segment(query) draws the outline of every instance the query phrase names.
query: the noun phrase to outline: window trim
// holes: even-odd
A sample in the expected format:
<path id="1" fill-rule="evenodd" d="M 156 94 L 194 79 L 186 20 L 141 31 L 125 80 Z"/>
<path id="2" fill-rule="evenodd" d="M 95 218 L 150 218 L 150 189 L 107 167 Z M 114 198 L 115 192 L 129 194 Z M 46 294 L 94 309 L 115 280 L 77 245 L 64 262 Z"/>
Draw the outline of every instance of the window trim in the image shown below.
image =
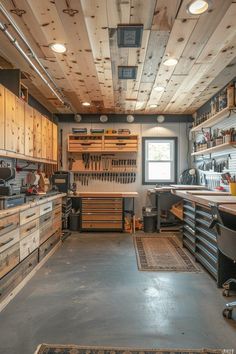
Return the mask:
<path id="1" fill-rule="evenodd" d="M 145 162 L 146 150 L 145 152 L 146 145 L 146 141 L 149 140 L 172 140 L 174 143 L 174 167 L 174 181 L 168 182 L 160 182 L 161 185 L 177 184 L 178 162 L 178 137 L 169 137 L 171 136 L 165 137 L 155 137 L 151 136 L 153 137 L 143 137 L 142 140 L 142 185 L 155 185 L 159 182 L 146 182 L 145 179 Z"/>

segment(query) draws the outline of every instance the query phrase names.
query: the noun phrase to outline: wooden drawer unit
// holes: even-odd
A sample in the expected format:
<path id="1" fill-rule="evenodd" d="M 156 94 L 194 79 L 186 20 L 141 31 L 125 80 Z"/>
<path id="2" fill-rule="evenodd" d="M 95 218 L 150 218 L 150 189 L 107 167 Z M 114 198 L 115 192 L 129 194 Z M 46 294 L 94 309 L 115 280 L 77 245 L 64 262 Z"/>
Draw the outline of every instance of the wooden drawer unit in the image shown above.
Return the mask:
<path id="1" fill-rule="evenodd" d="M 8 295 L 9 295 L 14 288 L 30 273 L 37 264 L 38 262 L 38 250 L 36 250 L 28 257 L 15 267 L 12 271 L 7 274 L 1 279 L 0 280 L 0 302 Z"/>
<path id="2" fill-rule="evenodd" d="M 16 243 L 19 242 L 20 237 L 19 234 L 19 228 L 15 229 L 10 232 L 0 236 L 0 252 L 2 252 Z"/>
<path id="3" fill-rule="evenodd" d="M 40 213 L 39 211 L 40 216 L 41 216 L 52 211 L 52 202 L 49 202 L 45 203 L 41 205 L 40 204 L 39 210 L 40 208 Z"/>
<path id="4" fill-rule="evenodd" d="M 195 225 L 195 205 L 192 203 L 188 201 L 184 200 L 183 207 L 183 219 L 184 223 L 183 232 L 183 244 L 190 252 L 194 254 L 195 252 L 196 246 Z"/>
<path id="5" fill-rule="evenodd" d="M 115 152 L 137 152 L 138 150 L 138 136 L 136 135 L 119 136 L 111 135 L 105 135 L 104 138 L 104 151 Z"/>
<path id="6" fill-rule="evenodd" d="M 48 213 L 40 217 L 40 239 L 39 241 L 40 245 L 44 242 L 55 232 L 52 227 L 53 223 L 53 213 L 51 212 Z"/>
<path id="7" fill-rule="evenodd" d="M 71 152 L 81 152 L 85 151 L 92 152 L 98 152 L 102 150 L 103 146 L 103 138 L 102 136 L 90 135 L 83 135 L 85 136 L 79 135 L 69 135 L 68 138 L 68 151 Z"/>
<path id="8" fill-rule="evenodd" d="M 6 249 L 5 251 L 1 252 L 0 253 L 0 278 L 1 278 L 15 267 L 20 261 L 20 254 L 19 241 L 12 246 Z"/>
<path id="9" fill-rule="evenodd" d="M 26 237 L 20 241 L 20 261 L 21 261 L 34 251 L 35 249 L 39 247 L 39 230 L 36 230 L 35 232 Z"/>
<path id="10" fill-rule="evenodd" d="M 31 234 L 38 230 L 39 226 L 39 219 L 36 219 L 28 223 L 21 226 L 20 229 L 20 237 L 21 241 L 24 237 L 26 237 Z"/>
<path id="11" fill-rule="evenodd" d="M 81 203 L 81 230 L 106 230 L 108 231 L 113 230 L 118 230 L 123 231 L 123 198 L 96 198 L 82 198 Z"/>
<path id="12" fill-rule="evenodd" d="M 62 207 L 62 198 L 57 198 L 59 199 L 54 199 L 52 202 L 52 204 L 53 208 L 60 207 L 58 206 Z"/>
<path id="13" fill-rule="evenodd" d="M 41 245 L 40 244 L 39 251 L 39 261 L 41 261 L 53 248 L 60 240 L 61 235 L 61 231 L 59 229 L 57 232 L 53 234 L 50 238 Z"/>
<path id="14" fill-rule="evenodd" d="M 15 229 L 19 226 L 19 213 L 18 213 L 2 218 L 0 218 L 0 236 L 11 231 Z"/>
<path id="15" fill-rule="evenodd" d="M 20 212 L 20 225 L 23 225 L 39 217 L 39 206 L 28 209 L 25 211 Z"/>

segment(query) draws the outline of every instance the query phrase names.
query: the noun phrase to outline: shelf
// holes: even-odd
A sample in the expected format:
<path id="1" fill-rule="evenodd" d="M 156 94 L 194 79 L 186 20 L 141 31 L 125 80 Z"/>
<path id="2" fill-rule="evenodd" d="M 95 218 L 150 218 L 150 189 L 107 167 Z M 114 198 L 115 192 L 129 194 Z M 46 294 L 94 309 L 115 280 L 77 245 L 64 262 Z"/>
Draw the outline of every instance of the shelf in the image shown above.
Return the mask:
<path id="1" fill-rule="evenodd" d="M 236 107 L 230 107 L 232 108 L 227 107 L 222 110 L 218 112 L 214 115 L 208 119 L 196 126 L 191 129 L 191 132 L 193 132 L 201 130 L 203 128 L 209 128 L 215 125 L 224 120 L 226 117 L 231 115 L 231 111 L 234 110 L 236 110 Z"/>
<path id="2" fill-rule="evenodd" d="M 224 150 L 228 148 L 232 148 L 236 147 L 236 142 L 232 142 L 230 143 L 226 143 L 222 144 L 206 149 L 191 153 L 191 157 L 192 156 L 207 155 L 211 153 L 220 151 Z"/>

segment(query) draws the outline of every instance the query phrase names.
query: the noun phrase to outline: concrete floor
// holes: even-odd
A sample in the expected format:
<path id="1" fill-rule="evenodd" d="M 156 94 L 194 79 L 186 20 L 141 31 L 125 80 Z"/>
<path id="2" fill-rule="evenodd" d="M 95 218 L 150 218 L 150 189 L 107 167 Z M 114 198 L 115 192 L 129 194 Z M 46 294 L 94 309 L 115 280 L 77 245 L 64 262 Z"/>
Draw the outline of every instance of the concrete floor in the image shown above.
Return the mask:
<path id="1" fill-rule="evenodd" d="M 75 234 L 66 240 L 61 247 L 48 261 L 7 307 L 0 314 L 0 354 L 32 354 L 39 343 L 70 343 L 84 345 L 115 346 L 123 346 L 149 348 L 199 348 L 203 347 L 222 348 L 236 348 L 236 321 L 224 319 L 221 314 L 225 301 L 212 278 L 205 272 L 199 274 L 147 272 L 141 272 L 137 270 L 135 254 L 131 236 L 124 234 Z"/>

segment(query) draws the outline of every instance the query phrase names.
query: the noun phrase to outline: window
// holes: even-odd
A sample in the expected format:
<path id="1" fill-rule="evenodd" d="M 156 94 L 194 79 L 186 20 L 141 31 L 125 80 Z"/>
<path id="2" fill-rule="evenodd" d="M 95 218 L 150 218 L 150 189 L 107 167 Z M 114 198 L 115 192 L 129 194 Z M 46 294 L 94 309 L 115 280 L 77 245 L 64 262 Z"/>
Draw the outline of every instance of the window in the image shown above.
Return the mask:
<path id="1" fill-rule="evenodd" d="M 177 138 L 155 138 L 151 137 L 149 138 L 143 138 L 143 147 L 142 151 L 143 167 L 143 184 L 151 184 L 162 183 L 160 184 L 176 183 L 177 177 Z"/>

